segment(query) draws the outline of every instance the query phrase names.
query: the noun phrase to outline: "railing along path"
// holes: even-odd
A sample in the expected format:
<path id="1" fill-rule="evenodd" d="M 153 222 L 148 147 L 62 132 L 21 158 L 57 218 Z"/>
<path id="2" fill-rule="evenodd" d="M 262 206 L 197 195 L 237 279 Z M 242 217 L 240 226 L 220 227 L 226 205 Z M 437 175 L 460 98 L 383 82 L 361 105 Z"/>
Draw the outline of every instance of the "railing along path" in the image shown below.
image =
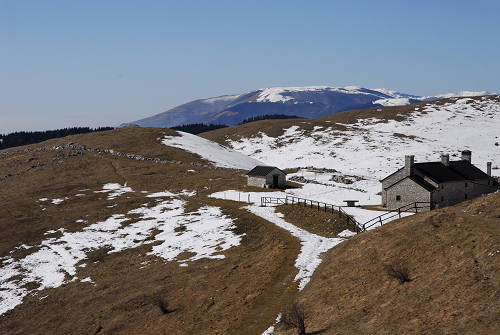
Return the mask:
<path id="1" fill-rule="evenodd" d="M 388 221 L 397 217 L 402 218 L 401 214 L 407 212 L 413 212 L 417 213 L 419 210 L 430 209 L 430 202 L 416 202 L 408 204 L 394 210 L 388 211 L 361 224 L 344 210 L 341 206 L 313 200 L 288 195 L 284 198 L 274 197 L 261 197 L 261 206 L 272 205 L 295 205 L 313 208 L 334 214 L 337 212 L 339 217 L 345 219 L 346 221 L 354 226 L 357 233 L 366 231 L 369 228 L 377 224 L 382 225 Z"/>

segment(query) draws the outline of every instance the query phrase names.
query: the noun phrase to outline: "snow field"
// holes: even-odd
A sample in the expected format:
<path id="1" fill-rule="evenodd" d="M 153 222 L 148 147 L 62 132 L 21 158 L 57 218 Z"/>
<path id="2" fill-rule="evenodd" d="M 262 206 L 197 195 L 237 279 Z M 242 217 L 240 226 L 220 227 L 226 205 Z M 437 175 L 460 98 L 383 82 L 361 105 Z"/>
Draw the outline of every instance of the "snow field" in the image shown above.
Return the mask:
<path id="1" fill-rule="evenodd" d="M 313 165 L 317 168 L 335 169 L 342 174 L 360 176 L 366 179 L 344 186 L 365 190 L 366 192 L 353 192 L 340 188 L 341 184 L 333 184 L 339 188 L 331 193 L 319 186 L 304 186 L 304 191 L 309 193 L 307 197 L 331 203 L 353 197 L 362 204 L 376 204 L 381 202 L 379 180 L 400 168 L 404 165 L 404 155 L 414 154 L 416 162 L 431 161 L 439 161 L 441 153 L 450 153 L 455 160 L 460 159 L 459 152 L 466 149 L 472 150 L 472 163 L 484 170 L 488 161 L 494 161 L 493 174 L 500 163 L 500 148 L 493 143 L 499 142 L 500 116 L 500 104 L 486 97 L 479 100 L 464 98 L 442 105 L 430 104 L 421 110 L 417 107 L 406 120 L 382 122 L 374 118 L 361 120 L 353 124 L 344 124 L 348 130 L 340 132 L 330 127 L 324 128 L 316 127 L 311 133 L 307 133 L 297 125 L 284 130 L 284 134 L 275 138 L 261 132 L 257 136 L 228 142 L 233 149 L 267 163 L 282 168 L 304 167 Z M 328 194 L 332 194 L 330 200 L 323 198 Z M 300 175 L 301 170 L 294 175 Z"/>
<path id="2" fill-rule="evenodd" d="M 174 261 L 178 255 L 187 251 L 195 254 L 188 259 L 182 259 L 181 266 L 187 266 L 187 262 L 203 258 L 220 259 L 225 257 L 221 252 L 239 244 L 243 235 L 236 235 L 232 231 L 235 227 L 231 218 L 224 215 L 218 207 L 205 206 L 192 213 L 185 213 L 184 208 L 186 201 L 180 199 L 178 194 L 167 191 L 151 195 L 161 199 L 153 206 L 148 208 L 147 205 L 131 210 L 126 214 L 113 214 L 105 220 L 88 226 L 77 232 L 68 232 L 63 229 L 47 231 L 46 236 L 59 232 L 62 236 L 44 239 L 38 246 L 22 245 L 18 248 L 29 249 L 34 247 L 32 253 L 18 260 L 8 256 L 1 259 L 2 263 L 0 270 L 0 315 L 20 304 L 25 296 L 47 288 L 56 288 L 64 283 L 76 280 L 77 267 L 84 267 L 88 252 L 106 247 L 110 249 L 109 254 L 151 243 L 158 242 L 148 254 L 157 256 L 169 261 Z M 106 184 L 103 189 L 110 193 L 110 197 L 114 198 L 123 194 L 126 188 L 116 184 Z M 138 215 L 139 221 L 125 225 L 130 220 L 126 215 Z M 39 283 L 39 288 L 29 290 L 24 287 L 27 283 Z M 154 229 L 160 231 L 153 239 L 149 239 Z M 92 282 L 90 278 L 85 278 L 82 282 Z M 68 276 L 73 278 L 68 280 Z"/>
<path id="3" fill-rule="evenodd" d="M 212 162 L 219 167 L 238 169 L 251 169 L 257 165 L 263 165 L 263 163 L 253 158 L 252 158 L 213 142 L 192 134 L 181 132 L 179 131 L 180 136 L 165 136 L 162 142 L 165 145 L 182 149 L 200 156 L 203 158 Z"/>

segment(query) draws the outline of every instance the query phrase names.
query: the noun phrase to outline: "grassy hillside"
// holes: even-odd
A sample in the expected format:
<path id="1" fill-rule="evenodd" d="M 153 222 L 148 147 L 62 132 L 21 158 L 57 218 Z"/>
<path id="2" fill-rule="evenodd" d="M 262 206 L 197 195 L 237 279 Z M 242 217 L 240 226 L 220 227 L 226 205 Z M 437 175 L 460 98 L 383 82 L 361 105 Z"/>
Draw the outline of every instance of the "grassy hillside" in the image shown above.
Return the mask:
<path id="1" fill-rule="evenodd" d="M 300 295 L 299 300 L 307 314 L 306 323 L 308 332 L 321 331 L 326 334 L 496 334 L 500 320 L 500 193 L 495 193 L 456 206 L 417 215 L 390 223 L 378 229 L 355 236 L 329 251 L 307 287 Z M 387 273 L 390 266 L 407 268 L 410 281 L 402 283 Z M 275 334 L 294 334 L 282 331 Z"/>
<path id="2" fill-rule="evenodd" d="M 493 334 L 500 319 L 500 192 L 455 206 L 398 220 L 377 229 L 341 240 L 338 233 L 351 228 L 336 215 L 312 208 L 281 206 L 275 209 L 243 203 L 250 191 L 258 200 L 264 189 L 246 187 L 245 171 L 217 167 L 197 155 L 160 143 L 165 136 L 178 136 L 174 130 L 132 127 L 90 134 L 75 135 L 27 146 L 0 151 L 0 285 L 0 312 L 9 304 L 17 304 L 0 315 L 0 334 L 260 334 L 269 327 L 286 304 L 297 299 L 305 308 L 307 332 L 330 334 Z M 369 115 L 367 111 L 354 111 L 316 120 L 266 120 L 211 132 L 208 136 L 221 142 L 226 136 L 266 129 L 277 134 L 286 126 L 301 124 L 313 130 L 316 124 L 341 118 L 347 123 Z M 341 243 L 323 254 L 322 262 L 302 292 L 294 278 L 301 270 L 296 263 L 300 255 L 312 255 L 323 247 L 329 238 Z M 353 184 L 325 184 L 335 170 L 317 169 L 302 178 L 316 182 L 286 192 L 308 192 L 317 186 L 329 201 L 343 200 L 329 196 L 330 189 L 343 191 Z M 389 275 L 389 268 L 407 268 L 410 281 L 402 283 Z M 404 107 L 389 107 L 382 110 L 385 119 L 404 118 Z M 279 220 L 300 227 L 294 236 Z M 214 221 L 232 223 L 221 232 Z M 355 188 L 364 185 L 355 176 L 345 175 L 358 183 Z M 292 330 L 277 330 L 275 334 L 293 334 Z M 220 199 L 209 197 L 216 192 L 223 194 Z M 330 123 L 341 131 L 343 125 Z M 265 220 L 257 212 L 269 214 Z M 140 225 L 152 228 L 140 230 Z"/>
<path id="3" fill-rule="evenodd" d="M 179 196 L 180 201 L 185 201 L 185 213 L 195 213 L 201 206 L 215 206 L 221 208 L 224 215 L 232 219 L 235 226 L 233 233 L 243 236 L 240 245 L 222 252 L 224 259 L 203 259 L 187 262 L 187 266 L 181 267 L 179 262 L 193 255 L 186 251 L 171 262 L 148 253 L 157 242 L 110 253 L 109 247 L 104 246 L 87 251 L 87 258 L 76 265 L 76 280 L 68 273 L 61 287 L 38 290 L 40 283 L 27 279 L 28 272 L 12 278 L 7 283 L 15 283 L 30 292 L 20 305 L 0 316 L 0 334 L 40 333 L 45 334 L 217 334 L 238 333 L 240 329 L 253 329 L 257 332 L 267 328 L 281 307 L 281 301 L 295 294 L 295 284 L 289 280 L 294 271 L 293 263 L 298 250 L 298 242 L 288 234 L 230 202 L 205 197 L 210 193 L 230 187 L 244 189 L 245 180 L 241 171 L 215 168 L 195 155 L 163 145 L 158 141 L 163 135 L 176 135 L 171 130 L 144 128 L 124 128 L 111 131 L 87 135 L 78 135 L 18 148 L 0 151 L 0 202 L 0 259 L 5 267 L 11 259 L 28 261 L 30 255 L 43 249 L 44 244 L 59 238 L 64 234 L 79 232 L 116 214 L 124 214 L 129 220 L 123 225 L 132 225 L 140 218 L 135 214 L 126 214 L 139 207 L 152 208 L 159 203 L 160 198 L 147 198 L 149 194 L 166 190 L 173 192 L 196 192 L 195 196 Z M 106 183 L 126 184 L 134 190 L 110 200 L 108 193 L 99 193 Z M 162 160 L 166 163 L 128 158 L 116 152 L 134 154 Z M 69 142 L 73 146 L 102 151 L 92 151 L 66 148 Z M 159 235 L 159 231 L 152 231 L 149 240 Z M 92 282 L 80 281 L 88 276 Z M 60 203 L 53 203 L 52 199 L 61 199 Z M 183 234 L 182 225 L 176 234 Z"/>

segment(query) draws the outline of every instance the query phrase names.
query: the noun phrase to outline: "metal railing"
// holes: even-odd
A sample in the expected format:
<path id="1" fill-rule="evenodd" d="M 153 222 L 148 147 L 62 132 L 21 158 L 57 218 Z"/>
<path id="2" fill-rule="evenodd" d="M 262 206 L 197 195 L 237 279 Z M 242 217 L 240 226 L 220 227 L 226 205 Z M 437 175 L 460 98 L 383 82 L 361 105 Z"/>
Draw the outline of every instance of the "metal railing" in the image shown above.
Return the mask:
<path id="1" fill-rule="evenodd" d="M 393 210 L 387 212 L 369 220 L 362 224 L 361 228 L 363 232 L 364 231 L 373 226 L 378 224 L 383 225 L 386 221 L 391 220 L 397 217 L 400 218 L 402 217 L 401 214 L 407 212 L 411 212 L 418 213 L 419 210 L 430 210 L 430 202 L 413 202 Z"/>
<path id="2" fill-rule="evenodd" d="M 272 205 L 295 205 L 312 208 L 326 212 L 329 212 L 333 214 L 337 213 L 340 218 L 344 219 L 347 223 L 352 225 L 357 233 L 366 231 L 369 228 L 377 224 L 381 226 L 389 220 L 391 220 L 397 217 L 402 218 L 401 213 L 410 212 L 418 213 L 419 210 L 430 210 L 430 202 L 414 202 L 384 213 L 361 224 L 344 210 L 341 206 L 331 204 L 313 200 L 288 195 L 284 198 L 272 197 L 261 197 L 261 206 Z"/>
<path id="3" fill-rule="evenodd" d="M 267 204 L 274 205 L 294 205 L 312 208 L 326 212 L 329 212 L 333 214 L 338 214 L 339 218 L 345 219 L 347 223 L 352 225 L 357 232 L 361 231 L 362 227 L 352 216 L 348 214 L 343 210 L 341 206 L 331 204 L 323 202 L 288 195 L 284 198 L 266 197 L 261 197 L 261 205 L 266 206 Z"/>

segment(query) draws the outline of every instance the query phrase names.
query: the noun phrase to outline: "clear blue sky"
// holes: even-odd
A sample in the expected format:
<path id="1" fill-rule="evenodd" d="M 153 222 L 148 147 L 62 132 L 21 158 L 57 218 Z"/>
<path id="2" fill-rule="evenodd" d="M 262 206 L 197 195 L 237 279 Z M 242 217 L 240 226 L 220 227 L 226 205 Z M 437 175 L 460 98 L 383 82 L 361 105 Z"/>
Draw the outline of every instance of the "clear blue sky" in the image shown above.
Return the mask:
<path id="1" fill-rule="evenodd" d="M 17 130 L 51 129 L 60 127 L 114 125 L 152 115 L 194 99 L 243 92 L 263 87 L 316 85 L 382 87 L 420 95 L 427 95 L 465 90 L 486 90 L 500 93 L 500 1 L 292 1 L 207 1 L 110 1 L 0 0 L 0 134 Z"/>

